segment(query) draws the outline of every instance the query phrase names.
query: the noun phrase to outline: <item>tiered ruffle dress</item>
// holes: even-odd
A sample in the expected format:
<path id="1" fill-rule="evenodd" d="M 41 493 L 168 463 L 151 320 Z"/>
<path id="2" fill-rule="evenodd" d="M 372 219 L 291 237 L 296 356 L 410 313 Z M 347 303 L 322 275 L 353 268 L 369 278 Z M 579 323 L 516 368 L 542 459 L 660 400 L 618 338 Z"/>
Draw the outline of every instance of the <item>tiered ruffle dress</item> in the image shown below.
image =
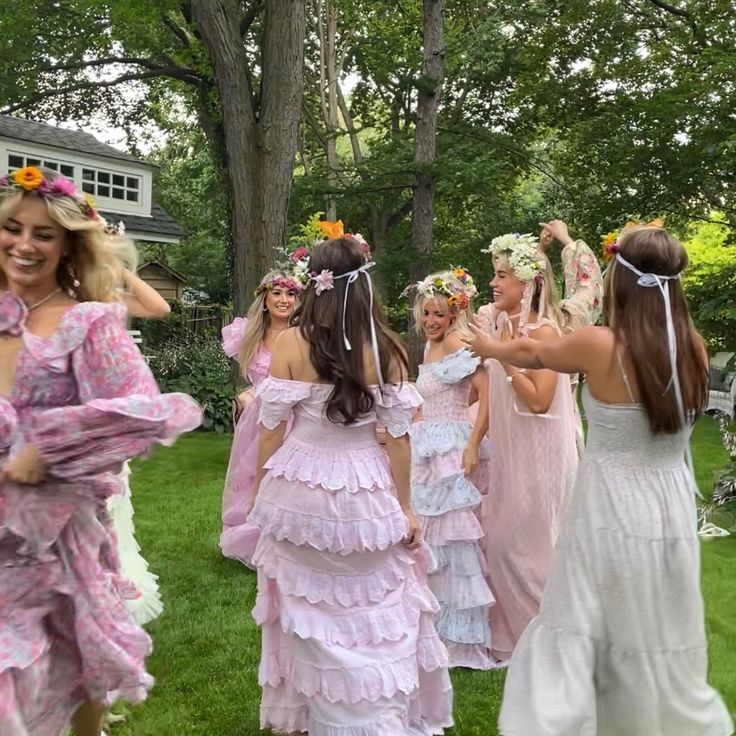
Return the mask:
<path id="1" fill-rule="evenodd" d="M 259 536 L 258 528 L 246 520 L 255 478 L 259 427 L 258 420 L 261 401 L 256 397 L 247 406 L 236 424 L 223 494 L 222 509 L 222 531 L 219 545 L 225 557 L 238 560 L 250 567 L 254 567 L 251 561 Z M 222 329 L 222 344 L 225 354 L 236 360 L 240 353 L 247 322 L 245 318 L 238 318 Z M 271 352 L 262 344 L 247 369 L 246 379 L 256 388 L 267 376 L 270 368 Z"/>
<path id="2" fill-rule="evenodd" d="M 520 635 L 539 610 L 553 548 L 569 504 L 578 464 L 576 437 L 577 418 L 573 408 L 573 398 L 568 375 L 559 374 L 552 402 L 545 414 L 533 414 L 507 382 L 504 367 L 497 361 L 489 359 L 489 436 L 494 449 L 488 465 L 489 475 L 488 493 L 483 502 L 482 521 L 490 587 L 496 600 L 490 611 L 493 656 L 500 662 L 509 660 Z M 497 313 L 493 305 L 481 307 L 477 317 L 493 337 L 500 339 L 508 323 L 506 313 Z M 522 330 L 525 336 L 547 322 L 541 321 Z"/>
<path id="3" fill-rule="evenodd" d="M 556 546 L 539 615 L 520 638 L 509 668 L 500 719 L 501 734 L 511 736 L 731 736 L 734 726 L 719 694 L 707 685 L 707 660 L 703 605 L 700 587 L 700 556 L 693 482 L 683 459 L 690 430 L 671 435 L 652 435 L 645 411 L 637 404 L 608 405 L 595 400 L 586 389 L 584 396 L 588 428 L 587 448 L 578 474 L 571 508 Z"/>
<path id="4" fill-rule="evenodd" d="M 416 387 L 423 398 L 422 420 L 412 425 L 412 504 L 421 521 L 425 540 L 430 546 L 437 561 L 437 568 L 429 577 L 430 588 L 441 604 L 436 627 L 448 650 L 450 665 L 480 669 L 490 668 L 494 665 L 487 654 L 492 640 L 488 614 L 494 599 L 486 581 L 485 564 L 480 542 L 483 533 L 478 514 L 481 498 L 479 484 L 485 492 L 485 480 L 476 475 L 470 479 L 463 474 L 462 455 L 473 429 L 473 424 L 468 418 L 468 404 L 472 378 L 481 361 L 464 348 L 434 362 L 420 365 Z M 488 442 L 481 444 L 482 465 L 488 461 Z"/>
<path id="5" fill-rule="evenodd" d="M 69 309 L 50 338 L 38 337 L 25 330 L 26 307 L 11 293 L 0 296 L 0 335 L 21 339 L 11 397 L 0 399 L 0 447 L 5 458 L 27 442 L 38 446 L 47 473 L 39 486 L 0 485 L 0 732 L 5 736 L 59 736 L 80 704 L 86 700 L 123 698 L 133 702 L 143 699 L 153 682 L 143 663 L 152 646 L 149 637 L 133 620 L 123 601 L 127 586 L 118 571 L 116 547 L 107 524 L 106 501 L 119 490 L 119 474 L 125 459 L 145 453 L 154 442 L 171 442 L 180 433 L 197 427 L 202 413 L 190 397 L 182 394 L 161 395 L 145 362 L 125 330 L 126 310 L 121 304 L 81 303 Z"/>
<path id="6" fill-rule="evenodd" d="M 144 625 L 156 619 L 164 611 L 158 584 L 158 576 L 150 571 L 148 563 L 143 556 L 135 536 L 134 509 L 132 502 L 132 494 L 129 481 L 130 473 L 129 464 L 126 462 L 119 477 L 121 491 L 108 499 L 108 512 L 111 518 L 112 526 L 116 539 L 122 575 L 132 583 L 135 589 L 126 601 L 127 606 L 137 623 Z"/>
<path id="7" fill-rule="evenodd" d="M 377 415 L 393 437 L 408 433 L 412 410 L 421 401 L 411 385 L 387 386 L 383 394 L 375 388 L 376 410 L 349 426 L 331 423 L 323 413 L 333 386 L 269 378 L 258 388 L 263 426 L 273 428 L 294 413 L 293 429 L 266 465 L 267 471 L 250 518 L 262 531 L 254 558 L 258 573 L 258 596 L 253 616 L 262 629 L 262 654 L 258 676 L 262 687 L 261 726 L 282 733 L 307 732 L 312 736 L 424 736 L 441 733 L 451 724 L 452 693 L 447 668 L 447 653 L 433 625 L 438 605 L 427 584 L 428 549 L 410 550 L 402 544 L 408 525 L 397 500 L 387 458 L 376 440 Z"/>

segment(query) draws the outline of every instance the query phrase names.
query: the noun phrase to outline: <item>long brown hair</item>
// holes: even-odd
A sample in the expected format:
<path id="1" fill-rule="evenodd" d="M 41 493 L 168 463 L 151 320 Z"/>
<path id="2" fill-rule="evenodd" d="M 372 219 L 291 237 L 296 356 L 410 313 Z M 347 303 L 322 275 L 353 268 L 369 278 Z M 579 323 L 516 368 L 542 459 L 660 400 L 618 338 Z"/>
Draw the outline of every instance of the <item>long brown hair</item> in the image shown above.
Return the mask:
<path id="1" fill-rule="evenodd" d="M 639 276 L 615 260 L 605 280 L 604 303 L 604 323 L 613 329 L 617 344 L 623 346 L 634 369 L 640 400 L 646 411 L 653 433 L 675 433 L 683 427 L 673 387 L 670 383 L 671 370 L 667 336 L 665 303 L 660 288 L 639 286 Z M 708 367 L 703 340 L 695 329 L 679 279 L 668 279 L 663 288 L 668 289 L 677 344 L 677 368 L 687 422 L 694 421 L 707 405 L 708 393 Z M 624 231 L 619 239 L 619 253 L 624 259 L 643 273 L 672 276 L 682 273 L 689 261 L 683 245 L 661 227 L 643 226 Z"/>
<path id="2" fill-rule="evenodd" d="M 387 380 L 398 367 L 402 376 L 408 375 L 408 364 L 405 352 L 398 337 L 388 328 L 377 292 L 373 289 L 373 309 L 371 314 L 368 276 L 360 275 L 349 287 L 345 325 L 346 336 L 353 350 L 346 349 L 342 327 L 343 305 L 349 278 L 336 278 L 357 269 L 365 264 L 364 252 L 359 243 L 351 238 L 339 238 L 321 243 L 314 249 L 309 262 L 309 271 L 320 274 L 324 269 L 335 274 L 334 287 L 317 295 L 314 287 L 310 286 L 303 293 L 293 319 L 298 325 L 301 334 L 310 346 L 310 359 L 320 378 L 334 387 L 326 406 L 326 416 L 333 422 L 349 425 L 374 408 L 375 399 L 365 380 L 364 350 L 371 340 L 371 318 L 375 324 L 382 374 Z"/>

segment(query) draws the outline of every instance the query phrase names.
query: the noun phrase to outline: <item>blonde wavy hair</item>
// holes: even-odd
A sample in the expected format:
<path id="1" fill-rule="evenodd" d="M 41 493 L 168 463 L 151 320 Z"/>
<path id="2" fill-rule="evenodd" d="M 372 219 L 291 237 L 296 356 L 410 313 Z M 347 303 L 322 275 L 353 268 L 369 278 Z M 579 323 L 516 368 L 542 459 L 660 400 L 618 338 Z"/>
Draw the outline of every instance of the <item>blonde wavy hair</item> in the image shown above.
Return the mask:
<path id="1" fill-rule="evenodd" d="M 66 292 L 80 302 L 87 301 L 111 302 L 121 298 L 125 268 L 135 272 L 137 261 L 137 252 L 133 241 L 105 233 L 105 222 L 102 218 L 90 219 L 80 211 L 78 202 L 71 197 L 60 195 L 44 196 L 33 191 L 23 191 L 12 188 L 0 189 L 0 228 L 12 217 L 25 197 L 39 197 L 46 205 L 49 217 L 65 230 L 67 252 L 62 257 L 57 274 L 58 285 Z M 59 177 L 54 171 L 42 170 L 45 179 L 50 182 Z M 0 289 L 6 288 L 7 282 L 4 272 L 0 271 Z"/>
<path id="2" fill-rule="evenodd" d="M 263 343 L 270 323 L 270 314 L 266 307 L 266 300 L 269 290 L 265 289 L 256 295 L 255 299 L 249 308 L 246 317 L 248 321 L 244 335 L 239 360 L 242 372 L 245 376 L 249 365 Z M 282 270 L 274 269 L 265 274 L 260 283 L 260 287 L 280 278 L 292 278 Z"/>
<path id="3" fill-rule="evenodd" d="M 423 334 L 422 320 L 424 306 L 431 301 L 436 301 L 443 310 L 454 317 L 445 334 L 449 334 L 453 332 L 458 332 L 464 337 L 472 336 L 468 325 L 474 313 L 472 301 L 468 300 L 468 306 L 464 309 L 454 309 L 449 303 L 449 297 L 435 289 L 430 292 L 418 291 L 412 308 L 413 328 L 419 335 Z M 429 282 L 437 278 L 450 285 L 456 286 L 458 291 L 464 288 L 464 284 L 450 271 L 441 271 L 428 276 L 424 281 Z"/>

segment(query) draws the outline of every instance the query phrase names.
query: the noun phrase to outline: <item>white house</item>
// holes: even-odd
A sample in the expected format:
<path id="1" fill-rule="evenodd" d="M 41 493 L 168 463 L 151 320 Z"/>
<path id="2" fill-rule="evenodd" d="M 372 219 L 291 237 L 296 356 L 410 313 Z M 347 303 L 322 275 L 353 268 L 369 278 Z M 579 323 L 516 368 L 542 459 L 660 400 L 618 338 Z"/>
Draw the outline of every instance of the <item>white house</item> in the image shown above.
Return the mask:
<path id="1" fill-rule="evenodd" d="M 163 243 L 178 243 L 184 234 L 181 228 L 152 198 L 152 176 L 155 166 L 100 142 L 91 134 L 80 131 L 63 129 L 37 122 L 0 114 L 0 173 L 6 173 L 28 165 L 42 166 L 54 170 L 75 181 L 79 189 L 92 195 L 103 218 L 112 222 L 124 221 L 127 236 L 134 240 Z"/>

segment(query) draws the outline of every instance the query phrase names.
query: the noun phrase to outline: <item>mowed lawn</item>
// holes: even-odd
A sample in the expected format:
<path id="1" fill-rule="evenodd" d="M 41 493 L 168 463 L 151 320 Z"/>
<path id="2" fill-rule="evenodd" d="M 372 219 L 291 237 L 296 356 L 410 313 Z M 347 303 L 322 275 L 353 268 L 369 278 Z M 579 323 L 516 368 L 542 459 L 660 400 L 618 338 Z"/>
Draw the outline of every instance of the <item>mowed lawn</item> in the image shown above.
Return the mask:
<path id="1" fill-rule="evenodd" d="M 158 449 L 149 460 L 134 463 L 131 481 L 138 541 L 153 570 L 159 574 L 165 606 L 164 614 L 148 627 L 154 641 L 154 653 L 148 663 L 157 683 L 147 702 L 124 711 L 128 719 L 109 730 L 110 736 L 257 736 L 259 692 L 257 677 L 260 635 L 249 614 L 255 598 L 255 574 L 220 555 L 218 544 L 221 494 L 231 437 L 202 433 L 183 438 L 174 448 Z M 736 587 L 736 537 L 703 542 L 703 589 L 706 600 L 711 682 L 722 691 L 732 712 L 736 708 Z M 453 671 L 455 695 L 455 736 L 492 736 L 497 733 L 496 724 L 503 685 L 503 672 Z M 703 491 L 710 492 L 714 473 L 726 460 L 717 427 L 711 419 L 703 419 L 696 428 L 693 444 L 698 480 Z"/>

